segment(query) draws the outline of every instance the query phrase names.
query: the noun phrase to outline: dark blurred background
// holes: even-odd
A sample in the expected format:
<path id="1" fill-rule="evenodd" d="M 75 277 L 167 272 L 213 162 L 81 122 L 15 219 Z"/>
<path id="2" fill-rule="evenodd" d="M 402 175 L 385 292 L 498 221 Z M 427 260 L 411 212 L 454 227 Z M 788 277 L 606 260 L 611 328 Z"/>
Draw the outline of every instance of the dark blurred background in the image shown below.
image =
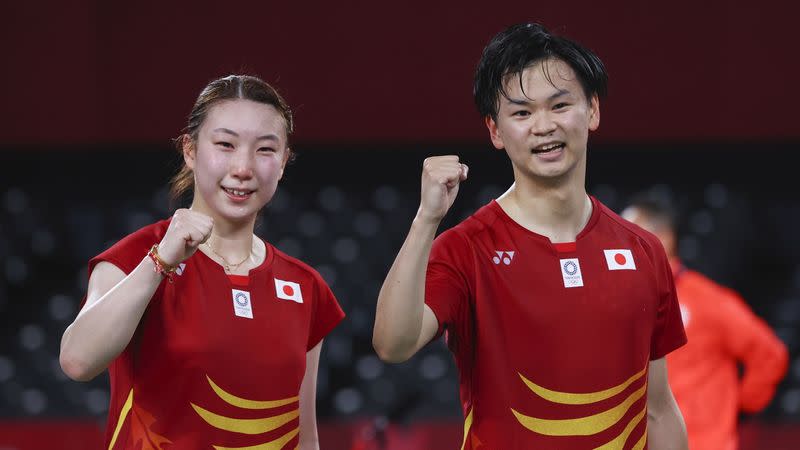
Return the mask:
<path id="1" fill-rule="evenodd" d="M 323 449 L 351 449 L 357 437 L 387 428 L 393 448 L 458 448 L 462 428 L 455 368 L 445 346 L 439 341 L 405 364 L 383 365 L 371 349 L 371 335 L 376 295 L 417 208 L 421 161 L 428 155 L 456 153 L 471 166 L 470 175 L 442 229 L 453 225 L 508 188 L 513 175 L 504 153 L 493 149 L 471 101 L 471 77 L 482 48 L 494 34 L 512 23 L 534 20 L 585 44 L 603 58 L 610 75 L 610 95 L 601 105 L 601 128 L 590 140 L 587 186 L 589 191 L 618 212 L 632 193 L 651 188 L 673 198 L 682 212 L 680 252 L 687 265 L 740 292 L 756 313 L 771 325 L 791 350 L 790 370 L 767 411 L 744 419 L 743 449 L 778 449 L 800 438 L 800 210 L 794 163 L 800 140 L 798 117 L 800 66 L 793 52 L 794 6 L 787 1 L 731 2 L 583 2 L 557 3 L 419 2 L 160 2 L 111 3 L 81 0 L 65 3 L 4 3 L 0 43 L 4 68 L 0 75 L 0 300 L 0 448 L 100 448 L 95 440 L 108 412 L 108 382 L 105 375 L 89 383 L 71 382 L 58 366 L 59 341 L 86 289 L 86 261 L 123 236 L 172 212 L 165 185 L 181 163 L 169 140 L 180 133 L 195 97 L 208 81 L 229 73 L 255 73 L 279 88 L 295 111 L 297 131 L 292 144 L 298 155 L 259 225 L 259 235 L 319 269 L 349 316 L 326 340 L 319 375 L 318 399 Z M 35 443 L 44 436 L 56 447 Z"/>

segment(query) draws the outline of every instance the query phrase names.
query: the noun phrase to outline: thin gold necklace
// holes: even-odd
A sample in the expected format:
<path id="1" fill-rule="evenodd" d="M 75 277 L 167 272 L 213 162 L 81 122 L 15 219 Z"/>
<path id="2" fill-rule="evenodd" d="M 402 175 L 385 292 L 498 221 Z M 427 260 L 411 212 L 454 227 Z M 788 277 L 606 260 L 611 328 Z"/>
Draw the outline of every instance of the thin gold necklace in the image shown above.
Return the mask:
<path id="1" fill-rule="evenodd" d="M 223 267 L 225 272 L 229 273 L 233 270 L 230 268 L 237 268 L 245 262 L 250 259 L 253 253 L 251 245 L 251 251 L 243 260 L 238 263 L 234 264 L 229 263 L 226 258 L 221 255 L 214 250 L 210 243 L 210 239 L 204 243 L 211 251 L 213 253 L 223 261 Z"/>

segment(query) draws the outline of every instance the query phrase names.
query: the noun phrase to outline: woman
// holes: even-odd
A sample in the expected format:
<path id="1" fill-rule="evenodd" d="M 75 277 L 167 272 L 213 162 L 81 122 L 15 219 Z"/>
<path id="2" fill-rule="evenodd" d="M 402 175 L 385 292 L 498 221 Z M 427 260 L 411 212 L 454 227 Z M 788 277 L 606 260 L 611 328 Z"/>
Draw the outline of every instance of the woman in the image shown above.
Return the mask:
<path id="1" fill-rule="evenodd" d="M 290 109 L 275 90 L 257 77 L 230 76 L 211 82 L 199 96 L 190 115 L 186 132 L 178 141 L 186 164 L 173 181 L 173 195 L 192 189 L 193 201 L 190 209 L 178 209 L 172 217 L 136 231 L 90 261 L 87 297 L 81 311 L 62 337 L 60 361 L 64 372 L 74 380 L 87 381 L 109 368 L 111 384 L 111 400 L 106 436 L 106 449 L 197 449 L 201 448 L 318 449 L 315 413 L 315 385 L 322 338 L 345 316 L 331 291 L 316 271 L 253 235 L 256 217 L 273 196 L 291 152 L 287 142 L 294 126 Z"/>

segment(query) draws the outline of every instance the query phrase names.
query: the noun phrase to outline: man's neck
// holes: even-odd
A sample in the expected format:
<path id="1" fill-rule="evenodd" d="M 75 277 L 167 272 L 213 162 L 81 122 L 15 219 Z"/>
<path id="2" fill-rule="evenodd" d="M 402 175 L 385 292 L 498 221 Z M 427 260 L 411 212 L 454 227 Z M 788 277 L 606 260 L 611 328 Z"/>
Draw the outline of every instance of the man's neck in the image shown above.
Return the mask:
<path id="1" fill-rule="evenodd" d="M 506 213 L 515 221 L 528 230 L 547 237 L 554 243 L 573 242 L 589 221 L 592 211 L 592 203 L 585 190 L 584 185 L 571 182 L 550 186 L 543 186 L 539 184 L 522 180 L 518 179 L 497 201 Z"/>

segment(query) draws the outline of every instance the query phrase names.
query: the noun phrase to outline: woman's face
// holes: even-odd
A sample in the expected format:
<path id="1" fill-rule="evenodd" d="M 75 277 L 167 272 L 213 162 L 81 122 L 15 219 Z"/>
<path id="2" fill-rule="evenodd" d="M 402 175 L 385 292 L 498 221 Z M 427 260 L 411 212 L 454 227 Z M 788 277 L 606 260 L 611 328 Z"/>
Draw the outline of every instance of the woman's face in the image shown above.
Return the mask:
<path id="1" fill-rule="evenodd" d="M 253 220 L 260 209 L 270 201 L 282 176 L 289 155 L 285 120 L 274 106 L 243 99 L 221 101 L 212 107 L 200 128 L 195 142 L 184 146 L 184 158 L 187 165 L 194 173 L 195 180 L 193 209 L 209 214 L 217 220 L 224 220 L 235 223 Z"/>

